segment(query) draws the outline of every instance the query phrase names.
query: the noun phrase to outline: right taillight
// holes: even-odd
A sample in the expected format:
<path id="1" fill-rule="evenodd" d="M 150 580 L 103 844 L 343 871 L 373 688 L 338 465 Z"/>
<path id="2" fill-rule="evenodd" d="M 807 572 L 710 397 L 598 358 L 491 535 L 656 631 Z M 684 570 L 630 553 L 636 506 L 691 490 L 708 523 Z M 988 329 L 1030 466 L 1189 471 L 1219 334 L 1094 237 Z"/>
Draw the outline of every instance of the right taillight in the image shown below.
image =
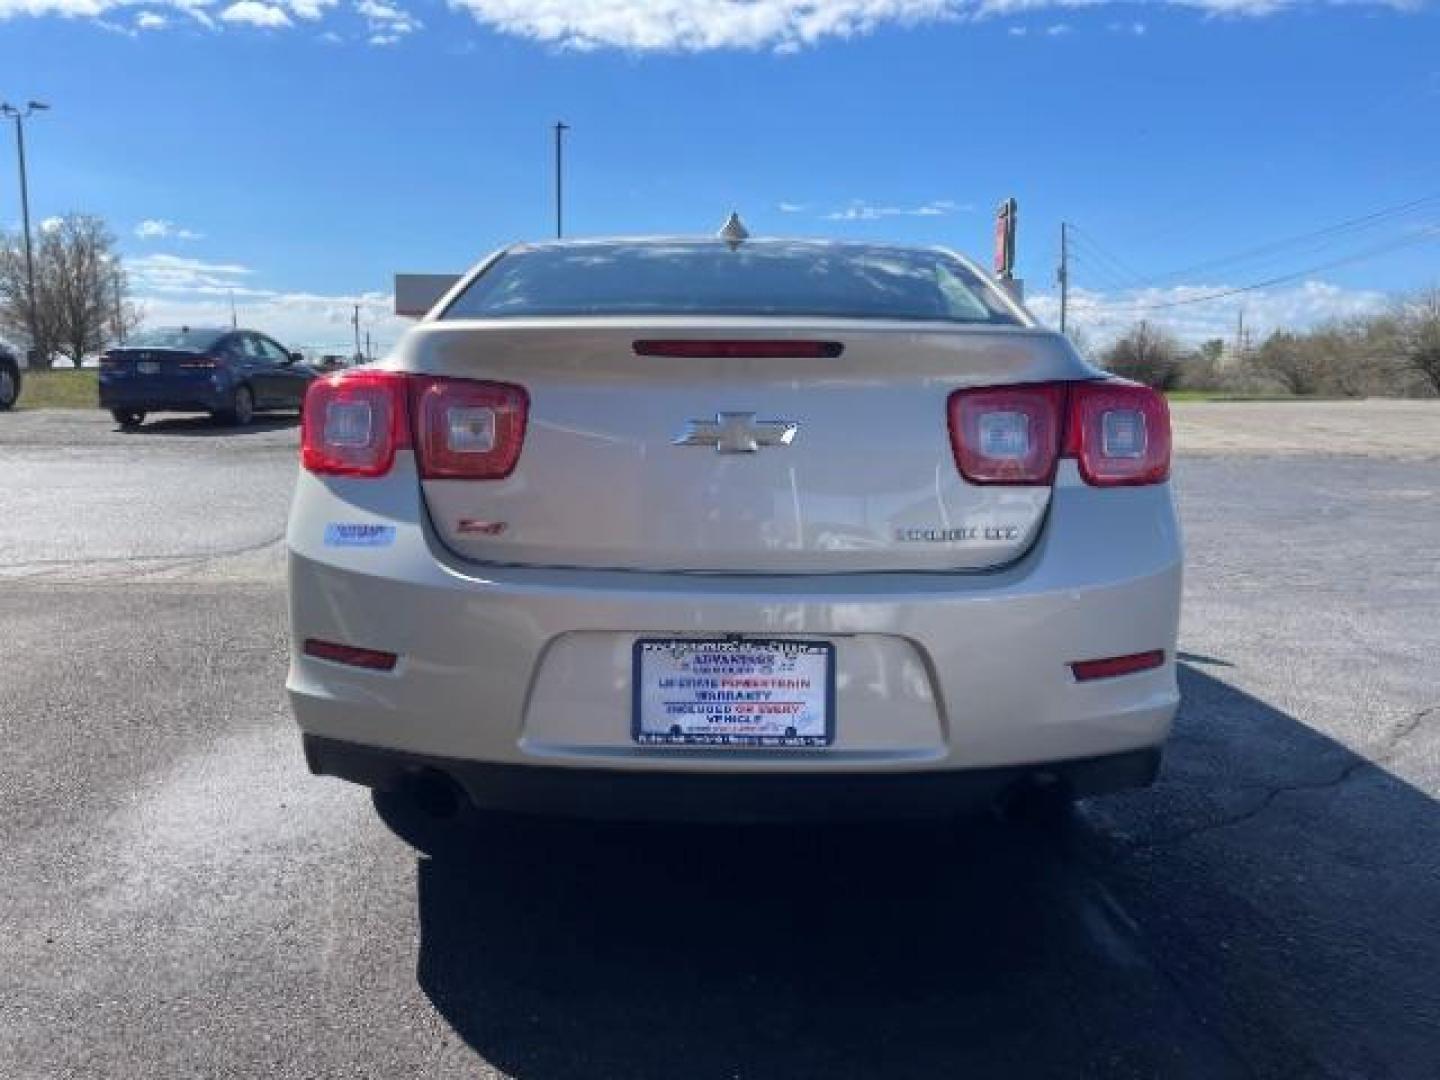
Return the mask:
<path id="1" fill-rule="evenodd" d="M 1168 407 L 1163 395 L 1148 387 L 1132 383 L 1098 381 L 1072 384 L 1064 454 L 1077 460 L 1082 479 L 1094 486 L 1127 486 L 1161 483 L 1169 477 L 1171 437 Z"/>
<path id="2" fill-rule="evenodd" d="M 1161 482 L 1168 478 L 1171 444 L 1168 408 L 1163 395 L 1142 385 L 1113 381 L 1043 383 L 960 389 L 951 394 L 948 404 L 949 431 L 957 468 L 968 483 L 987 485 L 1049 485 L 1059 457 L 1075 458 L 1083 480 L 1093 486 L 1145 485 Z"/>
<path id="3" fill-rule="evenodd" d="M 407 378 L 403 373 L 383 371 L 353 371 L 317 379 L 307 389 L 302 412 L 302 465 L 307 470 L 320 474 L 375 477 L 387 474 L 393 464 L 396 451 L 411 445 L 407 400 Z"/>

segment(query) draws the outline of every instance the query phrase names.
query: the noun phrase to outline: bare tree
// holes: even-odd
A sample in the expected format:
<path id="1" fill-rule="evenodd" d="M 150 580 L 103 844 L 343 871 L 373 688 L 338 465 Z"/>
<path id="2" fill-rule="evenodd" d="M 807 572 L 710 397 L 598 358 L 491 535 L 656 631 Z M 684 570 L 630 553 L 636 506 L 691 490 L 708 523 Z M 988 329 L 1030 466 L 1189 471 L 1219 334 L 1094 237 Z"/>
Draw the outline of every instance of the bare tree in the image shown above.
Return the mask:
<path id="1" fill-rule="evenodd" d="M 1287 331 L 1276 331 L 1265 340 L 1256 354 L 1254 362 L 1256 368 L 1276 381 L 1288 392 L 1297 396 L 1313 395 L 1321 390 L 1327 370 L 1326 365 L 1315 349 L 1311 348 L 1305 336 Z"/>
<path id="2" fill-rule="evenodd" d="M 1182 348 L 1178 341 L 1168 333 L 1142 321 L 1104 350 L 1100 357 L 1101 364 L 1113 373 L 1161 390 L 1173 389 L 1179 384 Z"/>
<path id="3" fill-rule="evenodd" d="M 1407 367 L 1422 378 L 1433 392 L 1440 394 L 1440 288 L 1432 288 L 1402 302 L 1395 313 L 1395 324 L 1397 343 L 1400 354 Z"/>
<path id="4" fill-rule="evenodd" d="M 36 267 L 36 301 L 32 312 L 22 238 L 17 235 L 0 236 L 0 332 L 24 345 L 32 366 L 49 367 L 53 359 L 56 328 L 52 311 L 40 303 L 42 268 Z"/>
<path id="5" fill-rule="evenodd" d="M 1066 332 L 1066 336 L 1077 353 L 1088 360 L 1094 356 L 1094 348 L 1090 334 L 1081 327 L 1072 323 Z"/>
<path id="6" fill-rule="evenodd" d="M 57 352 L 79 367 L 85 356 L 101 350 L 109 338 L 122 337 L 139 322 L 139 310 L 128 298 L 128 279 L 115 246 L 115 240 L 100 217 L 72 213 L 45 223 L 36 239 L 33 332 L 22 246 L 19 238 L 6 238 L 0 245 L 0 329 L 29 342 L 35 364 L 48 367 Z"/>

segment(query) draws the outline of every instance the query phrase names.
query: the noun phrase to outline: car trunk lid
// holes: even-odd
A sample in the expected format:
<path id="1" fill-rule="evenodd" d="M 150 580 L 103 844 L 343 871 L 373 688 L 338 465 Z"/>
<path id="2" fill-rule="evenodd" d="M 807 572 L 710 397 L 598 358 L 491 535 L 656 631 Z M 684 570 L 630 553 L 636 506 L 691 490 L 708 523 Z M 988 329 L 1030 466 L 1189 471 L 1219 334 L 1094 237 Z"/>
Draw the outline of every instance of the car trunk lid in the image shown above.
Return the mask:
<path id="1" fill-rule="evenodd" d="M 1095 377 L 1061 337 L 1022 327 L 950 328 L 859 320 L 818 320 L 614 318 L 606 319 L 450 321 L 421 324 L 406 340 L 398 361 L 407 371 L 519 385 L 528 395 L 528 418 L 519 459 L 503 480 L 425 479 L 424 496 L 436 533 L 463 558 L 495 563 L 636 570 L 783 573 L 988 569 L 1015 560 L 1033 543 L 1045 519 L 1049 486 L 970 485 L 956 469 L 947 423 L 947 399 L 958 388 Z"/>

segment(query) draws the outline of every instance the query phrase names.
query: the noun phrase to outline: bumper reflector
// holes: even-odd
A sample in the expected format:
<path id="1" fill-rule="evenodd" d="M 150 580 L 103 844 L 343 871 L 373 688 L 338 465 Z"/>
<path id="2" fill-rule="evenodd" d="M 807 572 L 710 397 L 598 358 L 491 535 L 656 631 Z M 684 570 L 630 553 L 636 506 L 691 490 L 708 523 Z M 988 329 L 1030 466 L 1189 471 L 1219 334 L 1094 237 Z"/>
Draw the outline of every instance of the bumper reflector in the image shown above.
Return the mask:
<path id="1" fill-rule="evenodd" d="M 1070 665 L 1077 681 L 1088 681 L 1115 677 L 1152 669 L 1160 667 L 1164 661 L 1164 652 L 1159 650 L 1116 657 L 1074 662 Z"/>
<path id="2" fill-rule="evenodd" d="M 398 658 L 396 654 L 351 646 L 314 639 L 308 639 L 304 642 L 303 651 L 305 655 L 334 662 L 376 671 L 392 671 L 396 665 Z"/>

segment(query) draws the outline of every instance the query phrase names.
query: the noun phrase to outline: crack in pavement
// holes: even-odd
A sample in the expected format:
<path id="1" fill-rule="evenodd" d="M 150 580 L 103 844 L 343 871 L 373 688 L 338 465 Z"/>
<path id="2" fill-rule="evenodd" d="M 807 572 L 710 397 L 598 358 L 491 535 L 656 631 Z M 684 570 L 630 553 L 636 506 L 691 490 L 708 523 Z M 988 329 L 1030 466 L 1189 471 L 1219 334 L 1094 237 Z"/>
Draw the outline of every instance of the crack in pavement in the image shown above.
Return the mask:
<path id="1" fill-rule="evenodd" d="M 1372 756 L 1355 755 L 1355 760 L 1348 763 L 1335 776 L 1268 787 L 1255 805 L 1217 820 L 1202 823 L 1161 836 L 1129 843 L 1130 850 L 1147 851 L 1181 842 L 1199 835 L 1246 823 L 1264 813 L 1281 795 L 1335 788 L 1345 783 L 1358 773 L 1368 768 L 1379 768 L 1389 763 L 1399 752 L 1404 741 L 1414 734 L 1426 720 L 1440 714 L 1440 706 L 1429 706 L 1403 719 L 1392 727 Z"/>
<path id="2" fill-rule="evenodd" d="M 125 565 L 121 571 L 85 575 L 84 582 L 104 582 L 132 576 L 142 577 L 180 566 L 195 566 L 254 553 L 284 542 L 286 532 L 282 532 L 256 542 L 217 551 L 183 554 L 110 556 L 89 558 L 33 560 L 12 564 L 0 570 L 0 580 L 11 580 L 20 582 L 53 580 L 55 576 L 80 567 Z"/>

